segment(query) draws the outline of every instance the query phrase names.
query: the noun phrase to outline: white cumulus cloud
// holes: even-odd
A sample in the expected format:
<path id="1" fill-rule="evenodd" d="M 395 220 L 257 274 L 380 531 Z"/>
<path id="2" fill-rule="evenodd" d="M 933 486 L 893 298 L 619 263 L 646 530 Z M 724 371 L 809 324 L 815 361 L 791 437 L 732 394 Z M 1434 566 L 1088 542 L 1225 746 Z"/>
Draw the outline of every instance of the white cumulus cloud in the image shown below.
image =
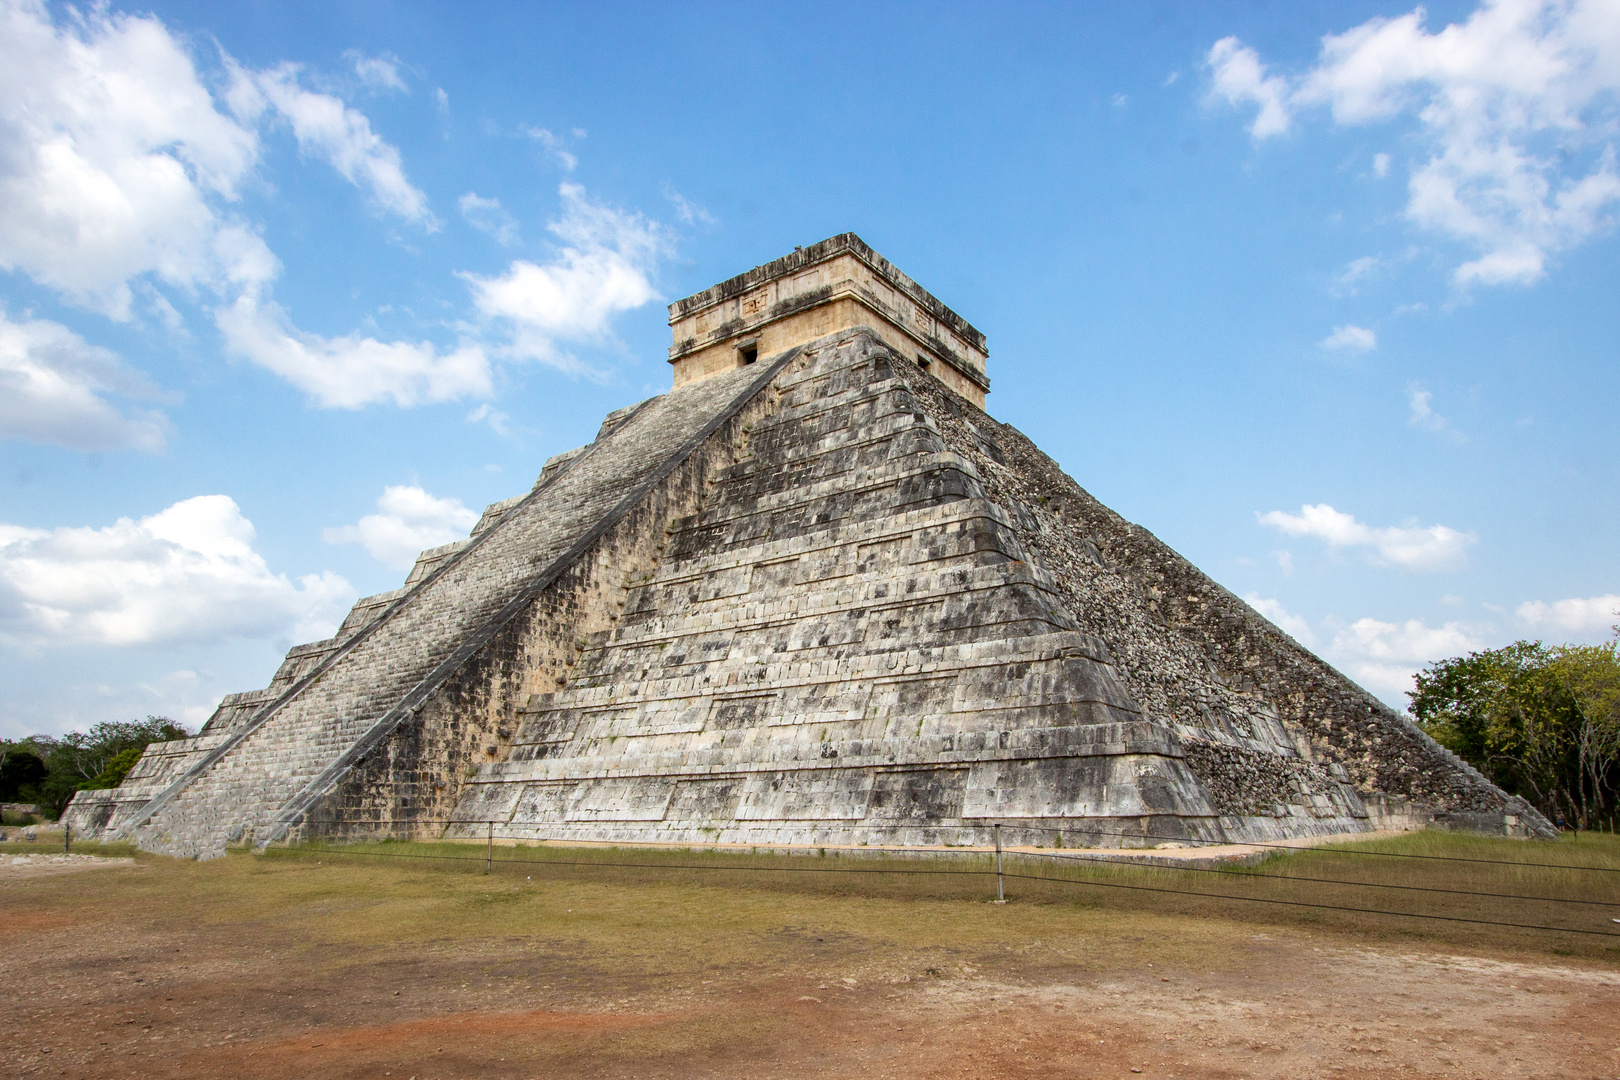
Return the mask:
<path id="1" fill-rule="evenodd" d="M 1212 71 L 1211 96 L 1233 105 L 1254 105 L 1259 108 L 1249 130 L 1257 139 L 1286 132 L 1291 125 L 1290 104 L 1291 91 L 1287 80 L 1278 76 L 1268 76 L 1258 53 L 1235 37 L 1227 37 L 1215 42 L 1205 58 Z"/>
<path id="2" fill-rule="evenodd" d="M 233 80 L 227 96 L 233 112 L 244 121 L 256 122 L 271 108 L 289 124 L 302 152 L 324 160 L 351 183 L 368 193 L 380 207 L 434 231 L 440 224 L 429 208 L 426 195 L 407 180 L 399 151 L 373 132 L 368 118 L 336 96 L 305 89 L 300 83 L 301 66 L 286 62 L 268 70 L 253 72 L 231 64 Z"/>
<path id="3" fill-rule="evenodd" d="M 386 342 L 354 333 L 340 337 L 326 337 L 302 332 L 290 324 L 281 308 L 272 301 L 260 301 L 251 291 L 216 311 L 216 323 L 232 352 L 265 367 L 306 392 L 318 406 L 353 409 L 386 400 L 402 407 L 492 394 L 490 365 L 483 349 L 476 344 L 463 344 L 452 351 L 442 350 L 430 342 Z"/>
<path id="4" fill-rule="evenodd" d="M 466 507 L 458 498 L 435 497 L 419 486 L 388 486 L 376 502 L 379 513 L 364 516 L 354 525 L 325 529 L 322 538 L 329 543 L 360 543 L 375 558 L 393 568 L 407 570 L 411 568 L 420 552 L 466 537 L 481 515 Z"/>
<path id="5" fill-rule="evenodd" d="M 1404 706 L 1404 694 L 1413 688 L 1413 676 L 1427 663 L 1479 650 L 1485 644 L 1460 622 L 1449 622 L 1436 629 L 1414 619 L 1391 623 L 1363 617 L 1337 633 L 1328 649 L 1328 657 L 1354 679 L 1389 702 Z"/>
<path id="6" fill-rule="evenodd" d="M 1377 348 L 1377 338 L 1375 332 L 1369 329 L 1353 325 L 1342 325 L 1334 328 L 1331 334 L 1319 344 L 1324 349 L 1340 351 L 1365 352 Z"/>
<path id="7" fill-rule="evenodd" d="M 1466 19 L 1430 33 L 1423 7 L 1396 18 L 1376 17 L 1344 33 L 1325 36 L 1316 65 L 1298 76 L 1270 74 L 1256 51 L 1230 36 L 1214 44 L 1206 58 L 1212 72 L 1211 98 L 1256 109 L 1250 132 L 1258 139 L 1285 133 L 1301 111 L 1325 106 L 1339 125 L 1363 125 L 1400 119 L 1415 121 L 1425 159 L 1414 163 L 1409 180 L 1406 216 L 1417 225 L 1463 242 L 1478 253 L 1452 272 L 1457 285 L 1531 283 L 1543 275 L 1548 255 L 1578 245 L 1611 222 L 1610 210 L 1620 197 L 1613 142 L 1620 111 L 1620 9 L 1610 0 L 1487 0 Z"/>
<path id="8" fill-rule="evenodd" d="M 297 583 L 271 571 L 253 547 L 254 528 L 229 496 L 209 495 L 184 500 L 139 521 L 124 517 L 107 527 L 64 527 L 48 530 L 0 524 L 0 636 L 20 645 L 89 644 L 120 646 L 291 636 L 306 640 L 330 635 L 356 592 L 343 578 L 330 572 L 300 578 Z"/>
<path id="9" fill-rule="evenodd" d="M 492 359 L 540 359 L 563 368 L 584 368 L 563 350 L 568 342 L 611 342 L 611 319 L 656 298 L 650 276 L 670 249 L 666 231 L 653 221 L 592 202 L 577 184 L 562 185 L 562 214 L 549 228 L 558 243 L 550 260 L 518 260 L 497 276 L 465 275 L 479 319 L 460 342 L 390 341 L 358 332 L 330 337 L 302 331 L 273 297 L 282 264 L 240 209 L 239 189 L 260 179 L 261 132 L 284 123 L 306 157 L 326 162 L 384 211 L 433 231 L 439 224 L 424 193 L 409 181 L 398 149 L 376 134 L 367 115 L 322 89 L 328 82 L 292 63 L 252 71 L 222 54 L 218 73 L 201 74 L 184 45 L 156 17 L 120 15 L 101 5 L 56 13 L 34 0 L 0 0 L 0 271 L 19 271 L 74 303 L 118 320 L 130 320 L 136 298 L 171 327 L 184 324 L 170 297 L 206 307 L 231 354 L 261 365 L 302 389 L 319 406 L 349 408 L 385 401 L 403 407 L 493 394 Z M 46 441 L 87 440 L 67 433 L 99 425 L 104 444 L 155 447 L 161 431 L 157 418 L 108 404 L 108 393 L 132 394 L 138 378 L 118 368 L 88 343 L 75 344 L 71 363 L 60 336 L 52 353 L 12 346 L 4 376 L 11 391 L 5 430 Z M 496 201 L 468 193 L 460 209 L 504 243 L 517 240 L 515 225 Z M 399 89 L 398 61 L 350 54 L 356 76 L 372 87 Z M 535 130 L 531 135 L 565 159 L 564 138 Z"/>
<path id="10" fill-rule="evenodd" d="M 1620 623 L 1620 595 L 1608 594 L 1589 598 L 1574 598 L 1552 602 L 1532 601 L 1521 604 L 1514 612 L 1522 621 L 1539 630 L 1544 628 L 1570 634 L 1582 635 L 1603 632 Z"/>
<path id="11" fill-rule="evenodd" d="M 343 55 L 350 61 L 356 75 L 363 84 L 378 90 L 389 90 L 408 93 L 409 89 L 399 72 L 399 58 L 389 54 L 383 54 L 375 57 L 367 56 L 356 50 L 349 50 Z"/>
<path id="12" fill-rule="evenodd" d="M 558 136 L 546 129 L 532 126 L 522 129 L 526 135 L 537 142 L 561 164 L 565 171 L 571 171 L 578 166 L 578 157 L 567 148 L 567 141 L 564 137 Z M 583 132 L 576 129 L 574 133 L 575 138 L 583 137 Z"/>
<path id="13" fill-rule="evenodd" d="M 0 269 L 21 271 L 80 305 L 125 320 L 138 289 L 165 318 L 174 307 L 150 285 L 155 281 L 193 295 L 200 287 L 221 301 L 213 313 L 229 349 L 287 378 L 323 406 L 350 408 L 379 400 L 405 406 L 491 392 L 488 361 L 476 345 L 444 350 L 419 342 L 385 342 L 355 334 L 330 339 L 299 332 L 269 296 L 282 267 L 253 226 L 232 209 L 239 188 L 260 163 L 259 121 L 284 118 L 304 152 L 327 162 L 385 209 L 431 229 L 437 226 L 424 195 L 405 177 L 398 150 L 373 133 L 368 118 L 336 97 L 305 89 L 295 64 L 249 72 L 227 57 L 229 114 L 218 107 L 185 49 L 159 20 L 93 10 L 55 24 L 42 4 L 0 1 Z M 23 343 L 9 331 L 5 380 L 13 389 L 6 430 L 44 441 L 156 447 L 162 428 L 154 416 L 122 416 L 99 395 L 116 390 L 129 393 L 139 379 L 109 363 L 110 355 L 34 324 Z M 386 81 L 386 72 L 374 65 L 356 70 Z"/>
<path id="14" fill-rule="evenodd" d="M 1278 600 L 1262 597 L 1252 592 L 1244 597 L 1246 603 L 1300 643 L 1309 646 L 1314 646 L 1316 638 L 1307 620 L 1286 610 Z"/>
<path id="15" fill-rule="evenodd" d="M 1275 511 L 1255 515 L 1261 524 L 1278 529 L 1290 537 L 1312 536 L 1335 548 L 1365 548 L 1370 560 L 1377 565 L 1394 566 L 1416 571 L 1446 570 L 1458 567 L 1465 561 L 1467 548 L 1477 542 L 1476 534 L 1460 532 L 1442 525 L 1374 528 L 1325 504 L 1304 505 L 1298 515 Z"/>
<path id="16" fill-rule="evenodd" d="M 1446 420 L 1434 413 L 1431 406 L 1432 392 L 1423 389 L 1415 383 L 1408 387 L 1409 412 L 1409 425 L 1434 430 L 1445 427 Z"/>
<path id="17" fill-rule="evenodd" d="M 144 706 L 125 710 L 132 714 L 163 715 L 176 720 L 193 730 L 197 730 L 211 717 L 223 695 L 204 687 L 204 679 L 193 669 L 177 669 L 129 688 L 121 694 L 115 691 L 107 695 L 143 700 Z"/>
<path id="18" fill-rule="evenodd" d="M 476 229 L 490 236 L 505 247 L 514 244 L 519 240 L 518 223 L 504 208 L 498 199 L 482 197 L 473 192 L 467 192 L 458 199 L 457 205 L 464 219 Z"/>
<path id="19" fill-rule="evenodd" d="M 224 211 L 258 160 L 258 134 L 219 112 L 186 53 L 155 18 L 112 14 L 99 6 L 56 27 L 43 5 L 19 0 L 0 4 L 0 269 L 18 270 L 81 305 L 119 320 L 130 318 L 132 279 L 145 275 L 180 288 L 219 285 L 256 240 Z"/>
<path id="20" fill-rule="evenodd" d="M 562 242 L 554 257 L 543 265 L 525 260 L 513 261 L 504 275 L 489 278 L 469 273 L 461 275 L 470 285 L 477 310 L 510 334 L 509 354 L 566 368 L 578 367 L 559 347 L 560 343 L 608 338 L 613 317 L 658 298 L 649 276 L 670 247 L 665 230 L 638 214 L 624 212 L 589 201 L 582 186 L 564 182 L 560 188 L 564 214 L 548 228 Z"/>
<path id="21" fill-rule="evenodd" d="M 484 403 L 469 411 L 465 419 L 467 423 L 485 423 L 498 435 L 505 437 L 511 433 L 511 417 L 504 412 L 495 408 L 488 403 Z"/>
<path id="22" fill-rule="evenodd" d="M 1455 429 L 1446 418 L 1435 412 L 1432 407 L 1433 393 L 1414 383 L 1408 385 L 1409 426 L 1437 433 L 1443 433 L 1458 442 L 1467 441 L 1465 435 Z"/>
<path id="23" fill-rule="evenodd" d="M 1365 281 L 1381 273 L 1385 267 L 1385 261 L 1375 256 L 1361 256 L 1349 263 L 1330 287 L 1330 292 L 1336 296 L 1355 295 Z"/>
<path id="24" fill-rule="evenodd" d="M 107 394 L 149 400 L 162 396 L 143 375 L 127 367 L 110 351 L 90 345 L 68 328 L 47 320 L 13 321 L 0 309 L 0 438 L 15 437 L 89 452 L 131 448 L 156 452 L 164 448 L 170 424 L 160 412 L 138 409 L 124 412 L 107 400 Z"/>
<path id="25" fill-rule="evenodd" d="M 717 219 L 703 206 L 688 199 L 667 184 L 662 191 L 674 208 L 678 219 L 683 223 L 689 225 L 699 224 L 712 225 L 717 223 Z"/>

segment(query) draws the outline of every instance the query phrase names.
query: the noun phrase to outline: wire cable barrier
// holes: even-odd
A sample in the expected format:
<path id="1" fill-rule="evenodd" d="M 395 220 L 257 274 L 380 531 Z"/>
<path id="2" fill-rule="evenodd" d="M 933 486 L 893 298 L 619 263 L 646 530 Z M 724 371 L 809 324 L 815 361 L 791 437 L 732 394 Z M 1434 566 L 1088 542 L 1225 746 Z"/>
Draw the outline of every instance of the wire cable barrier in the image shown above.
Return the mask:
<path id="1" fill-rule="evenodd" d="M 1404 852 L 1375 851 L 1331 845 L 1288 844 L 1272 841 L 1190 838 L 1137 831 L 1129 832 L 1090 828 L 1008 825 L 987 821 L 958 826 L 901 823 L 867 824 L 852 823 L 839 825 L 839 831 L 867 830 L 871 831 L 926 830 L 939 833 L 973 829 L 980 830 L 998 827 L 1010 832 L 1026 833 L 1044 837 L 1058 834 L 1172 842 L 1190 846 L 1240 846 L 1282 851 L 1327 853 L 1350 857 L 1391 858 L 1523 868 L 1611 874 L 1620 874 L 1620 866 L 1614 867 L 1485 859 Z M 405 819 L 369 819 L 365 821 L 321 821 L 309 823 L 316 828 L 349 828 L 396 824 L 462 826 L 501 826 L 510 824 L 507 820 L 450 818 L 409 818 Z M 536 839 L 531 837 L 500 837 L 504 839 Z"/>
<path id="2" fill-rule="evenodd" d="M 1250 897 L 1114 883 L 1087 881 L 1079 884 L 1176 895 L 1201 897 L 1280 905 L 1294 907 L 1441 921 L 1507 928 L 1536 930 L 1620 938 L 1620 934 L 1606 931 L 1478 919 L 1422 913 L 1405 912 L 1269 898 Z M 1059 879 L 1007 873 L 1005 877 L 1050 881 Z"/>
<path id="3" fill-rule="evenodd" d="M 704 853 L 700 850 L 547 843 L 544 838 L 496 834 L 494 821 L 427 822 L 416 818 L 411 825 L 452 824 L 463 828 L 483 826 L 482 835 L 466 835 L 454 841 L 415 841 L 439 846 L 487 845 L 487 850 L 474 854 L 380 849 L 414 842 L 385 840 L 335 846 L 328 842 L 273 849 L 286 854 L 408 859 L 483 865 L 485 870 L 521 866 L 543 871 L 629 870 L 656 873 L 785 875 L 802 880 L 808 875 L 826 875 L 852 882 L 886 879 L 996 879 L 996 895 L 1001 896 L 1003 879 L 1062 890 L 1097 888 L 1320 911 L 1620 939 L 1617 931 L 1490 916 L 1498 912 L 1469 910 L 1483 903 L 1543 904 L 1566 910 L 1620 909 L 1620 897 L 1609 899 L 1542 895 L 1397 882 L 1354 880 L 1145 860 L 1109 855 L 1038 851 L 889 846 L 843 850 L 834 855 Z M 1407 911 L 1337 902 L 1339 896 L 1323 895 L 1306 899 L 1175 888 L 1163 875 L 1216 874 L 1237 885 L 1254 884 L 1264 887 L 1326 886 L 1315 891 L 1354 890 L 1388 890 L 1454 900 L 1466 907 L 1449 911 Z M 1606 871 L 1610 868 L 1422 855 L 1434 862 L 1485 864 L 1533 870 Z M 1391 854 L 1290 845 L 1270 845 L 1287 849 L 1336 854 Z M 506 843 L 524 844 L 525 857 L 508 857 Z M 496 839 L 503 843 L 503 856 L 496 857 Z M 640 857 L 624 858 L 629 851 L 640 851 Z M 896 867 L 897 859 L 914 864 Z M 914 865 L 922 858 L 933 865 Z"/>
<path id="4" fill-rule="evenodd" d="M 1173 867 L 1162 864 L 1140 863 L 1155 869 L 1167 869 L 1185 872 L 1222 874 L 1246 878 L 1342 885 L 1357 887 L 1440 893 L 1468 897 L 1523 900 L 1559 904 L 1587 905 L 1605 907 L 1620 907 L 1620 902 L 1614 901 L 1539 896 L 1513 893 L 1502 893 L 1389 883 L 1349 881 L 1341 879 L 1262 873 L 1243 870 L 1188 865 Z M 1057 859 L 1069 861 L 1115 863 L 1119 857 L 1103 855 L 1088 855 L 1019 851 L 1013 853 L 1024 857 Z M 1535 864 L 1506 864 L 1511 865 L 1539 865 Z"/>
<path id="5" fill-rule="evenodd" d="M 1355 849 L 1338 849 L 1316 845 L 1285 844 L 1273 841 L 1258 841 L 1202 840 L 1142 833 L 1111 832 L 1103 830 L 1060 828 L 1046 828 L 1014 826 L 1028 831 L 1150 839 L 1179 842 L 1196 845 L 1213 846 L 1237 843 L 1246 846 L 1289 851 L 1333 851 L 1338 854 L 1383 858 L 1397 858 L 1564 870 L 1604 873 L 1620 873 L 1620 867 L 1605 867 L 1550 863 L 1539 863 L 1393 852 L 1384 852 Z"/>

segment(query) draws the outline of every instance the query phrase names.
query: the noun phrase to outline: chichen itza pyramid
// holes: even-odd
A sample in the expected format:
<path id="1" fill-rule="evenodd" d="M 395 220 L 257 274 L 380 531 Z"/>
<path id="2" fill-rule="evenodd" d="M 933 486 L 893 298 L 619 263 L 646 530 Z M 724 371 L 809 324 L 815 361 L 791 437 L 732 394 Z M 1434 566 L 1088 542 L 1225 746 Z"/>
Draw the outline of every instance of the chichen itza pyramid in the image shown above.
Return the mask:
<path id="1" fill-rule="evenodd" d="M 196 738 L 152 746 L 120 789 L 80 792 L 67 815 L 80 834 L 131 837 L 147 850 L 210 858 L 230 847 L 323 838 L 484 835 L 493 820 L 504 837 L 702 844 L 983 844 L 995 823 L 1021 827 L 1020 842 L 1143 846 L 1170 840 L 1260 840 L 1427 824 L 1522 835 L 1546 831 L 1546 823 L 1150 535 L 1099 504 L 1018 431 L 987 416 L 986 338 L 852 234 L 840 234 L 671 305 L 673 390 L 607 415 L 593 443 L 547 460 L 532 490 L 488 507 L 468 539 L 424 552 L 401 589 L 359 600 L 333 638 L 293 648 L 267 689 L 227 696 Z"/>

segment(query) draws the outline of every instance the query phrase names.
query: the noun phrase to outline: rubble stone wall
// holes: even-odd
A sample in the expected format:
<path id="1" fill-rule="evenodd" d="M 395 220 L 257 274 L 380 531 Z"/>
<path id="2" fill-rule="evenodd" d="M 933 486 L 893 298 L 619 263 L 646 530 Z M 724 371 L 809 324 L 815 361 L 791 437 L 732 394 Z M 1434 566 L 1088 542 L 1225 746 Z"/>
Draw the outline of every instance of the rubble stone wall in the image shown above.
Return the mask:
<path id="1" fill-rule="evenodd" d="M 1131 524 L 1092 497 L 1019 431 L 963 404 L 930 379 L 915 378 L 913 391 L 953 448 L 975 462 L 991 496 L 1011 512 L 1023 540 L 1049 570 L 1082 628 L 1108 641 L 1125 684 L 1147 713 L 1167 719 L 1189 748 L 1189 761 L 1223 814 L 1247 818 L 1262 831 L 1267 802 L 1276 797 L 1271 813 L 1283 818 L 1330 796 L 1333 783 L 1349 783 L 1376 827 L 1457 827 L 1526 835 L 1551 835 L 1549 824 L 1523 800 L 1508 797 L 1470 766 L 1297 642 L 1140 526 Z M 1294 745 L 1298 758 L 1284 765 L 1265 743 Z"/>

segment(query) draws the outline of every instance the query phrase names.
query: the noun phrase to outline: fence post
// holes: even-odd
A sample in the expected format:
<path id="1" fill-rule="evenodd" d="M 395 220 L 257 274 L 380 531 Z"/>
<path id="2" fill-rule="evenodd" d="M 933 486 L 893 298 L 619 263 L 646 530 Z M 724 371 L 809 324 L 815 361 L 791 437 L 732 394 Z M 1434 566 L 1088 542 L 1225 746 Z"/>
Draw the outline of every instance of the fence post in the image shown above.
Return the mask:
<path id="1" fill-rule="evenodd" d="M 64 822 L 64 853 L 70 853 L 71 831 L 71 823 Z"/>
<path id="2" fill-rule="evenodd" d="M 1001 824 L 997 822 L 994 827 L 996 875 L 997 879 L 997 903 L 1005 903 L 1002 870 Z"/>
<path id="3" fill-rule="evenodd" d="M 492 872 L 493 852 L 493 820 L 488 822 L 488 850 L 486 864 L 486 873 Z"/>

